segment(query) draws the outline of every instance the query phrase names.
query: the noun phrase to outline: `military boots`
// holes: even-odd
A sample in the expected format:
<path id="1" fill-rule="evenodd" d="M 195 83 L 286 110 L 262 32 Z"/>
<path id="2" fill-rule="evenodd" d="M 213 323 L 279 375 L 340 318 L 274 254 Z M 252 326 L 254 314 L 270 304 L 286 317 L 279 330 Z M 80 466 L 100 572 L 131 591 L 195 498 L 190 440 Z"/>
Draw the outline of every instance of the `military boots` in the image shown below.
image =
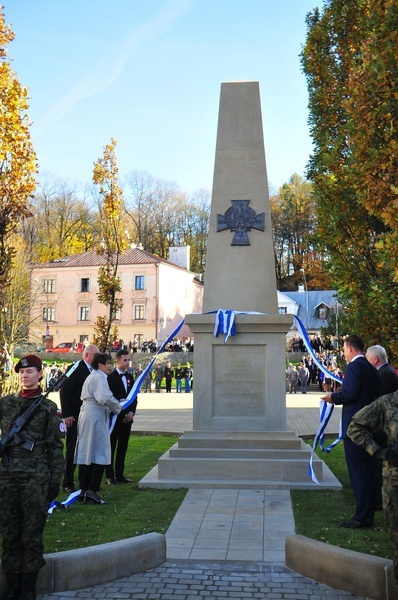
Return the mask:
<path id="1" fill-rule="evenodd" d="M 19 600 L 20 596 L 22 577 L 22 573 L 6 573 L 7 584 L 7 588 L 5 593 L 0 597 L 0 600 Z"/>
<path id="2" fill-rule="evenodd" d="M 36 583 L 38 575 L 38 572 L 26 572 L 22 574 L 22 582 L 19 599 L 24 600 L 36 600 Z"/>

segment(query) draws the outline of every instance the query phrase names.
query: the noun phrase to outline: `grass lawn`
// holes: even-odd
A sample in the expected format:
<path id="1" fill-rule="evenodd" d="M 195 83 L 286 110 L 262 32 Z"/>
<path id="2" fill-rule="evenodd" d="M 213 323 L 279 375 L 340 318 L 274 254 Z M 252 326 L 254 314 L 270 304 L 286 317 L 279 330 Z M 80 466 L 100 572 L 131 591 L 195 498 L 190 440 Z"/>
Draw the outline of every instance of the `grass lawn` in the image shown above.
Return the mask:
<path id="1" fill-rule="evenodd" d="M 296 533 L 333 545 L 386 558 L 392 559 L 392 549 L 388 534 L 383 512 L 378 510 L 375 514 L 375 524 L 373 528 L 347 529 L 340 526 L 340 522 L 347 520 L 352 517 L 355 507 L 354 495 L 349 480 L 344 453 L 343 443 L 339 443 L 328 455 L 317 450 L 319 455 L 329 467 L 343 485 L 343 491 L 313 490 L 315 491 L 292 490 L 291 495 L 295 521 Z M 331 443 L 332 439 L 325 439 L 325 446 Z"/>
<path id="2" fill-rule="evenodd" d="M 101 495 L 108 504 L 102 505 L 76 503 L 67 509 L 57 509 L 49 518 L 45 530 L 45 552 L 49 553 L 93 545 L 131 537 L 154 531 L 165 533 L 188 490 L 139 490 L 136 486 L 139 480 L 156 464 L 158 459 L 178 439 L 170 436 L 148 436 L 132 435 L 129 445 L 125 474 L 134 481 L 129 485 L 110 486 L 103 480 Z M 343 447 L 340 443 L 330 454 L 320 454 L 343 485 L 343 491 L 314 490 L 309 491 L 293 490 L 291 494 L 297 533 L 334 545 L 387 558 L 392 558 L 392 552 L 382 511 L 376 513 L 375 526 L 370 529 L 351 530 L 340 527 L 340 522 L 353 516 L 354 499 L 347 473 Z M 66 499 L 66 495 L 61 493 L 58 500 Z"/>
<path id="3" fill-rule="evenodd" d="M 129 484 L 122 484 L 110 487 L 103 478 L 100 495 L 108 503 L 104 505 L 86 504 L 78 502 L 67 508 L 57 509 L 49 516 L 44 533 L 45 541 L 45 552 L 50 553 L 94 545 L 132 537 L 151 532 L 165 533 L 188 490 L 183 489 L 173 490 L 139 490 L 136 486 L 138 482 L 157 462 L 159 457 L 179 439 L 167 436 L 142 436 L 132 435 L 130 441 L 126 461 L 125 475 L 134 481 Z M 63 491 L 58 498 L 59 502 L 65 500 L 67 496 Z"/>

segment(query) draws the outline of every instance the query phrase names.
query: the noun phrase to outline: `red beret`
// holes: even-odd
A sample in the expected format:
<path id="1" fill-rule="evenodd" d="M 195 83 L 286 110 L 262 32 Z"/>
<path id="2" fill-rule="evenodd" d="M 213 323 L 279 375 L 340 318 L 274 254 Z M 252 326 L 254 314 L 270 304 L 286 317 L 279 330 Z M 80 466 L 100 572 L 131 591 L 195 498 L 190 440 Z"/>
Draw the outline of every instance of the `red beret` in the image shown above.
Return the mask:
<path id="1" fill-rule="evenodd" d="M 38 356 L 34 355 L 27 355 L 23 357 L 16 363 L 15 368 L 16 373 L 18 373 L 21 368 L 35 367 L 39 370 L 42 370 L 42 362 L 40 358 Z"/>

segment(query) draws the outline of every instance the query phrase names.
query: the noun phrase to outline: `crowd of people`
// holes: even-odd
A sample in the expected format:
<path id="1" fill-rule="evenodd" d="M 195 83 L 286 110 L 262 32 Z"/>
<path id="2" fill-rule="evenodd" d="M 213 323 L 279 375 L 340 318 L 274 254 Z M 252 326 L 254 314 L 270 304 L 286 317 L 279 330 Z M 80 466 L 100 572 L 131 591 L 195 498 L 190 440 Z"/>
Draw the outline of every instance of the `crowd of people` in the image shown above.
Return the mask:
<path id="1" fill-rule="evenodd" d="M 338 344 L 336 339 L 323 339 L 320 335 L 316 334 L 309 334 L 309 340 L 312 347 L 316 353 L 320 353 L 327 352 L 335 350 Z M 300 336 L 292 336 L 287 341 L 287 351 L 292 352 L 306 352 L 306 348 L 305 344 L 303 340 Z"/>
<path id="2" fill-rule="evenodd" d="M 160 394 L 164 379 L 165 383 L 166 393 L 171 393 L 173 380 L 175 380 L 175 387 L 177 394 L 182 392 L 183 383 L 185 393 L 190 393 L 193 388 L 193 370 L 189 361 L 182 368 L 180 361 L 174 369 L 171 364 L 171 361 L 167 361 L 165 368 L 159 363 L 155 368 L 155 369 L 148 373 L 144 382 L 144 392 L 152 392 L 152 381 L 155 381 L 155 392 Z"/>
<path id="3" fill-rule="evenodd" d="M 316 386 L 321 391 L 334 391 L 339 386 L 338 382 L 324 373 L 318 366 L 309 353 L 303 357 L 298 366 L 290 362 L 286 370 L 287 388 L 290 394 L 297 393 L 298 387 L 303 394 L 307 393 L 307 386 Z M 336 353 L 326 352 L 321 353 L 315 353 L 317 360 L 330 372 L 340 378 L 342 377 L 342 372 L 338 365 L 339 361 Z"/>
<path id="4" fill-rule="evenodd" d="M 115 353 L 119 350 L 126 349 L 134 354 L 139 352 L 155 354 L 159 348 L 159 343 L 157 339 L 144 339 L 140 344 L 136 339 L 132 339 L 127 343 L 122 339 L 114 339 L 107 350 L 111 353 Z M 176 337 L 165 346 L 164 352 L 193 352 L 194 348 L 194 339 L 192 338 L 183 339 Z"/>

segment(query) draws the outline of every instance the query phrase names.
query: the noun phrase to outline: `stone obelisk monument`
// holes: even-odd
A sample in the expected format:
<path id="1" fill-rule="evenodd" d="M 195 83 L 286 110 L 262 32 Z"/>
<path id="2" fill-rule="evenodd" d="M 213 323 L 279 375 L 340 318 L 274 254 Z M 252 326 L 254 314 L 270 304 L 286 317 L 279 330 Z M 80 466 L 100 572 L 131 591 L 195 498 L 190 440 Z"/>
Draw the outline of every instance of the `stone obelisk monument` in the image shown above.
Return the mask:
<path id="1" fill-rule="evenodd" d="M 138 485 L 145 487 L 314 487 L 306 472 L 311 449 L 292 432 L 286 430 L 285 338 L 292 321 L 292 315 L 278 315 L 277 295 L 270 210 L 263 135 L 259 85 L 257 81 L 222 83 L 204 289 L 203 313 L 187 315 L 185 319 L 195 336 L 193 430 L 185 432 L 176 445 L 160 459 L 158 465 Z M 214 335 L 216 313 L 219 309 L 234 311 L 234 332 L 225 343 L 224 334 Z M 314 469 L 322 486 L 339 487 L 321 461 L 314 459 Z"/>

